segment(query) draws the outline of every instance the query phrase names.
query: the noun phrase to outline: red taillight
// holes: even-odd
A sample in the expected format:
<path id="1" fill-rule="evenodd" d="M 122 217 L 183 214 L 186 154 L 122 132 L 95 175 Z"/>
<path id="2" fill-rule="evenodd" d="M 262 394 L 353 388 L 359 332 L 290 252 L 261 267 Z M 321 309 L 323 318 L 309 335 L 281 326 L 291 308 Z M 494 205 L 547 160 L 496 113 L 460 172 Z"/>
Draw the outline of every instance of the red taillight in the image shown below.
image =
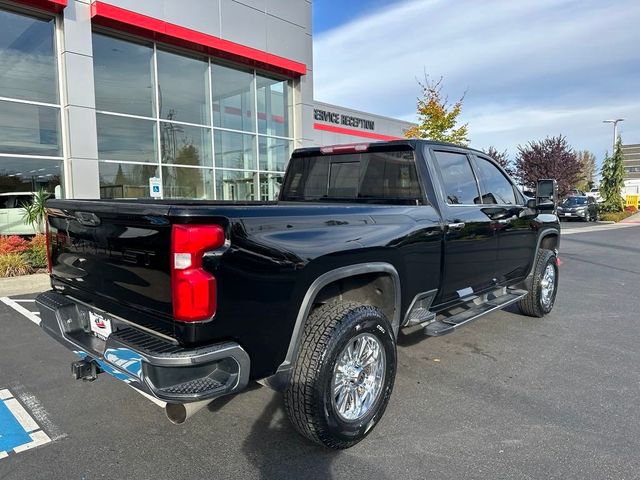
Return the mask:
<path id="1" fill-rule="evenodd" d="M 204 253 L 224 246 L 225 239 L 222 227 L 215 225 L 173 225 L 172 232 L 171 265 L 172 277 L 172 294 L 174 318 L 179 321 L 186 322 L 193 322 L 207 320 L 215 314 L 217 303 L 217 289 L 216 280 L 214 276 L 202 268 L 202 261 Z"/>
<path id="2" fill-rule="evenodd" d="M 47 256 L 47 269 L 49 273 L 52 273 L 52 253 L 51 249 L 52 247 L 50 237 L 48 220 L 48 216 L 46 214 L 44 221 L 45 227 L 46 250 Z"/>

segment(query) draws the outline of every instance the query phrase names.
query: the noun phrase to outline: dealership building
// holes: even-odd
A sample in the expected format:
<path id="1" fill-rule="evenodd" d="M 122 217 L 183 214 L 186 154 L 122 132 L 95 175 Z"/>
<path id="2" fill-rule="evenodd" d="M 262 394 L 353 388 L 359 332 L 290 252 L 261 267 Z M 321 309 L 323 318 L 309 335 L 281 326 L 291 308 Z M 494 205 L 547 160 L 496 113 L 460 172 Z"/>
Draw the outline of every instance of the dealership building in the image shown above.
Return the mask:
<path id="1" fill-rule="evenodd" d="M 623 145 L 622 148 L 625 176 L 625 180 L 632 180 L 636 182 L 640 181 L 640 144 L 630 144 L 628 145 Z"/>
<path id="2" fill-rule="evenodd" d="M 375 141 L 399 138 L 410 123 L 314 101 L 311 0 L 47 0 L 0 1 L 0 193 L 46 190 L 70 198 L 141 198 L 160 195 L 165 198 L 244 200 L 268 200 L 276 197 L 291 150 L 303 146 Z"/>

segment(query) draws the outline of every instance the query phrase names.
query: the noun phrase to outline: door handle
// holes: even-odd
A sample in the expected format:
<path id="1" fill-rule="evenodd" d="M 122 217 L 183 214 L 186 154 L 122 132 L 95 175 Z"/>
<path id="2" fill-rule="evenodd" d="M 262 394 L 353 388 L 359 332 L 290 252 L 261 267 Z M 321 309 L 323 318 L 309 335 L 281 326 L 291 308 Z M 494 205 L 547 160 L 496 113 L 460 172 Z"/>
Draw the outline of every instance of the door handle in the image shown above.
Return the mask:
<path id="1" fill-rule="evenodd" d="M 463 222 L 459 222 L 457 223 L 452 223 L 448 224 L 448 229 L 451 230 L 461 230 L 465 227 L 465 223 Z"/>
<path id="2" fill-rule="evenodd" d="M 519 218 L 515 215 L 512 215 L 511 217 L 504 219 L 502 219 L 498 220 L 498 223 L 503 224 L 508 224 L 513 222 Z"/>

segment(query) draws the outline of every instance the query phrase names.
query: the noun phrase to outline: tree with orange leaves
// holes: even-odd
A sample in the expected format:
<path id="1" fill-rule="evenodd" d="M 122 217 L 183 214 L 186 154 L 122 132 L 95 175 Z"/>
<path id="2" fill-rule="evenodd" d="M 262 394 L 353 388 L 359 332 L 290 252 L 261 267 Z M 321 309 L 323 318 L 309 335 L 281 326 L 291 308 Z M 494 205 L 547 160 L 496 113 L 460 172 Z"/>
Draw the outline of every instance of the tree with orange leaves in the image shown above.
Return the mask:
<path id="1" fill-rule="evenodd" d="M 468 124 L 457 126 L 458 118 L 462 110 L 464 93 L 456 103 L 450 104 L 447 96 L 442 95 L 442 77 L 437 81 L 433 83 L 426 74 L 424 82 L 417 81 L 422 91 L 422 98 L 418 98 L 417 105 L 418 124 L 406 130 L 403 135 L 408 138 L 419 138 L 452 143 L 460 145 L 468 145 Z"/>

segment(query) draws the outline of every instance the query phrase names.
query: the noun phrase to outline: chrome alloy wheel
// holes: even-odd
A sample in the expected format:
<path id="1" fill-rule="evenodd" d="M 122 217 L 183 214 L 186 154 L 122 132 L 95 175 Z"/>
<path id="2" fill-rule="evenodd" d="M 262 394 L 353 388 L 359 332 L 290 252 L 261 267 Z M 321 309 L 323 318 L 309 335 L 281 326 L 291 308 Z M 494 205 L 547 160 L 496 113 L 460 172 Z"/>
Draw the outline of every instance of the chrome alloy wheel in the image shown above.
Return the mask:
<path id="1" fill-rule="evenodd" d="M 548 309 L 551 305 L 553 301 L 553 297 L 555 289 L 556 277 L 556 272 L 555 268 L 553 264 L 547 264 L 542 279 L 540 283 L 541 291 L 541 301 L 543 306 Z"/>
<path id="2" fill-rule="evenodd" d="M 380 340 L 370 333 L 363 333 L 351 339 L 348 344 L 339 355 L 334 370 L 332 384 L 332 403 L 335 410 L 342 419 L 348 421 L 359 420 L 367 414 L 378 398 L 383 388 L 386 365 L 386 358 L 384 349 Z"/>

